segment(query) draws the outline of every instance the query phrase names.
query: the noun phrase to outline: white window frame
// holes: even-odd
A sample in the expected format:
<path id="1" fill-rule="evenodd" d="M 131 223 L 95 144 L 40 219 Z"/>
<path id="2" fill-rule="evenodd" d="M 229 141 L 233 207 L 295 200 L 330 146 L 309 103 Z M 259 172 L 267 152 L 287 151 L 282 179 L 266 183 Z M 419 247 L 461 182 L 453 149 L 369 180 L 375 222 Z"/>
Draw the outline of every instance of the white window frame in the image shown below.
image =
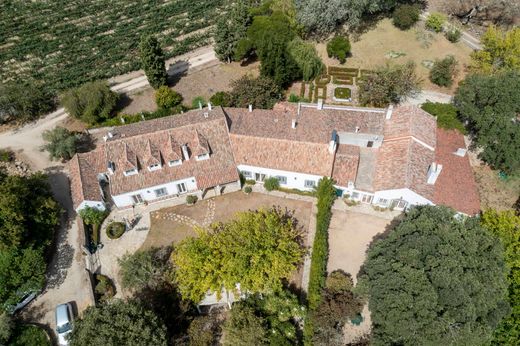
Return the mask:
<path id="1" fill-rule="evenodd" d="M 381 205 L 388 206 L 389 202 L 389 199 L 381 198 L 379 198 L 377 203 Z"/>
<path id="2" fill-rule="evenodd" d="M 133 204 L 140 204 L 144 203 L 144 199 L 142 195 L 139 192 L 138 194 L 132 195 L 131 194 L 131 198 L 133 202 Z"/>
<path id="3" fill-rule="evenodd" d="M 162 168 L 160 163 L 156 163 L 158 164 L 153 164 L 149 166 L 148 165 L 148 170 L 150 171 L 154 171 L 158 170 Z"/>
<path id="4" fill-rule="evenodd" d="M 286 185 L 287 183 L 287 177 L 285 176 L 276 176 L 274 177 L 278 179 L 279 184 Z"/>
<path id="5" fill-rule="evenodd" d="M 168 164 L 171 167 L 182 165 L 182 160 L 180 159 L 176 159 L 178 160 L 170 160 Z"/>
<path id="6" fill-rule="evenodd" d="M 316 182 L 313 180 L 304 180 L 304 187 L 307 188 L 314 188 L 316 186 Z"/>
<path id="7" fill-rule="evenodd" d="M 183 181 L 183 183 L 179 183 L 176 185 L 178 193 L 181 194 L 187 193 L 187 190 L 186 185 Z"/>
<path id="8" fill-rule="evenodd" d="M 263 181 L 267 178 L 266 174 L 262 173 L 255 173 L 255 181 L 260 182 L 265 182 Z"/>
<path id="9" fill-rule="evenodd" d="M 132 168 L 134 169 L 127 170 L 122 173 L 126 176 L 130 176 L 133 175 L 138 174 L 138 170 L 136 168 Z"/>
<path id="10" fill-rule="evenodd" d="M 373 200 L 373 195 L 366 194 L 362 194 L 361 197 L 361 201 L 362 203 L 371 204 Z"/>
<path id="11" fill-rule="evenodd" d="M 251 178 L 252 176 L 252 172 L 250 171 L 241 171 L 242 174 L 244 178 Z"/>
<path id="12" fill-rule="evenodd" d="M 168 192 L 166 187 L 161 187 L 163 188 L 155 189 L 154 191 L 156 198 L 160 198 L 168 195 Z"/>
<path id="13" fill-rule="evenodd" d="M 207 153 L 199 155 L 197 155 L 196 158 L 197 161 L 200 161 L 209 159 L 209 154 Z"/>
<path id="14" fill-rule="evenodd" d="M 358 192 L 352 192 L 351 199 L 352 199 L 355 200 L 353 199 L 357 200 L 359 199 L 360 193 Z"/>

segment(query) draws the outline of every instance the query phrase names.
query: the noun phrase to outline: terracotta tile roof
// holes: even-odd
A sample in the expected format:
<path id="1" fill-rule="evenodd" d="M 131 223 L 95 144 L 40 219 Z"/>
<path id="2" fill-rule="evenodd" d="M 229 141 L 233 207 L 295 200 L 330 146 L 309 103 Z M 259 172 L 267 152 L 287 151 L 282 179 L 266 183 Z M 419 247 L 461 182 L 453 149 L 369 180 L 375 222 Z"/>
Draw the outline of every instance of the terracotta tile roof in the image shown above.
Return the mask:
<path id="1" fill-rule="evenodd" d="M 384 141 L 377 154 L 377 159 L 376 170 L 373 183 L 373 187 L 375 191 L 395 189 L 408 188 L 429 200 L 433 199 L 433 185 L 427 184 L 427 174 L 430 164 L 434 162 L 435 158 L 435 152 L 418 143 L 411 138 L 404 138 L 399 140 Z"/>
<path id="2" fill-rule="evenodd" d="M 435 184 L 435 188 L 433 200 L 434 204 L 440 204 L 449 206 L 460 212 L 470 215 L 477 214 L 480 210 L 480 203 L 478 189 L 470 163 L 467 155 L 463 157 L 454 154 L 458 148 L 466 148 L 464 141 L 463 135 L 455 130 L 451 130 L 437 129 L 437 139 L 436 162 L 440 163 L 443 167 Z"/>
<path id="3" fill-rule="evenodd" d="M 195 145 L 193 151 L 193 155 L 197 156 L 210 153 L 210 149 L 208 141 L 204 136 L 197 131 L 195 133 Z"/>
<path id="4" fill-rule="evenodd" d="M 357 173 L 360 154 L 360 148 L 356 146 L 340 144 L 338 147 L 333 167 L 333 172 L 332 176 L 337 185 L 347 187 L 349 182 L 355 182 Z"/>
<path id="5" fill-rule="evenodd" d="M 432 147 L 435 147 L 436 139 L 435 135 L 436 119 L 432 116 L 418 107 L 411 105 L 407 105 L 403 106 L 399 106 L 394 109 L 390 120 L 386 120 L 384 131 L 385 140 L 412 136 Z"/>
<path id="6" fill-rule="evenodd" d="M 172 135 L 171 136 L 170 134 L 169 139 L 167 146 L 164 148 L 164 152 L 162 154 L 165 161 L 170 162 L 168 161 L 182 160 L 182 149 L 181 144 L 180 144 L 176 141 Z"/>
<path id="7" fill-rule="evenodd" d="M 106 171 L 103 148 L 99 148 L 92 152 L 77 154 L 69 161 L 68 166 L 70 174 L 70 178 L 71 194 L 74 208 L 77 208 L 84 200 L 93 201 L 101 201 L 102 197 L 97 177 L 99 172 Z"/>
<path id="8" fill-rule="evenodd" d="M 230 138 L 235 158 L 237 164 L 241 164 L 295 172 L 311 174 L 321 176 L 330 176 L 334 160 L 334 155 L 329 153 L 327 143 L 313 143 L 262 137 L 256 137 L 230 133 Z"/>

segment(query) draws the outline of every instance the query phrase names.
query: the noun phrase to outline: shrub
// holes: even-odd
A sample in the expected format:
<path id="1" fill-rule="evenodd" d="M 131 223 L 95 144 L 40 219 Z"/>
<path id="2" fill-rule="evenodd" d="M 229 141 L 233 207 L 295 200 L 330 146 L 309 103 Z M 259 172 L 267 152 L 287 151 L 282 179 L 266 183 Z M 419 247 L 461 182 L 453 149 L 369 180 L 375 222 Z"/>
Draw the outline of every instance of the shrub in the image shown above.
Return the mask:
<path id="1" fill-rule="evenodd" d="M 186 203 L 190 205 L 191 205 L 196 203 L 198 199 L 198 197 L 194 195 L 189 195 L 187 196 L 186 197 Z"/>
<path id="2" fill-rule="evenodd" d="M 97 296 L 96 298 L 101 301 L 105 301 L 111 298 L 115 295 L 115 287 L 111 279 L 104 275 L 100 274 L 96 274 L 95 276 L 96 284 L 95 288 L 95 292 Z"/>
<path id="3" fill-rule="evenodd" d="M 42 135 L 43 138 L 47 143 L 43 145 L 43 149 L 49 152 L 50 159 L 63 160 L 69 160 L 73 157 L 77 150 L 77 147 L 79 143 L 79 137 L 67 129 L 63 127 L 58 126 L 53 129 L 44 131 Z"/>
<path id="4" fill-rule="evenodd" d="M 255 185 L 256 183 L 257 182 L 253 179 L 249 179 L 245 180 L 245 183 L 248 185 Z"/>
<path id="5" fill-rule="evenodd" d="M 467 132 L 462 122 L 459 120 L 458 115 L 457 108 L 451 104 L 437 103 L 430 102 L 426 102 L 420 107 L 425 111 L 433 115 L 437 118 L 437 126 L 441 128 L 448 129 L 455 129 L 462 133 L 462 134 L 466 134 Z"/>
<path id="6" fill-rule="evenodd" d="M 160 108 L 166 109 L 170 109 L 178 105 L 180 105 L 183 99 L 182 95 L 171 89 L 167 86 L 161 86 L 156 90 L 155 95 L 156 104 Z"/>
<path id="7" fill-rule="evenodd" d="M 246 186 L 244 187 L 244 191 L 246 194 L 250 194 L 252 191 L 252 187 L 250 186 Z"/>
<path id="8" fill-rule="evenodd" d="M 330 58 L 334 57 L 338 59 L 342 65 L 344 62 L 345 64 L 347 55 L 351 52 L 351 46 L 348 38 L 341 36 L 336 36 L 327 43 L 327 53 Z"/>
<path id="9" fill-rule="evenodd" d="M 443 30 L 443 26 L 446 20 L 446 18 L 444 14 L 436 12 L 433 13 L 431 13 L 427 18 L 425 24 L 427 28 L 438 33 L 442 31 Z"/>
<path id="10" fill-rule="evenodd" d="M 453 82 L 453 78 L 457 71 L 456 69 L 457 63 L 456 59 L 450 55 L 441 60 L 435 60 L 429 76 L 430 80 L 435 84 L 441 86 L 447 87 L 451 86 Z"/>
<path id="11" fill-rule="evenodd" d="M 220 91 L 211 96 L 209 100 L 212 105 L 216 106 L 220 106 L 227 107 L 231 106 L 231 95 L 227 92 Z"/>
<path id="12" fill-rule="evenodd" d="M 342 270 L 335 270 L 330 273 L 326 279 L 325 285 L 326 289 L 330 292 L 338 293 L 340 292 L 351 291 L 354 286 L 352 278 L 350 274 L 345 272 Z"/>
<path id="13" fill-rule="evenodd" d="M 83 221 L 86 225 L 101 225 L 101 224 L 108 214 L 109 213 L 105 210 L 101 210 L 93 207 L 87 206 L 79 211 L 79 214 Z"/>
<path id="14" fill-rule="evenodd" d="M 196 316 L 192 321 L 188 329 L 189 345 L 194 346 L 211 346 L 215 344 L 215 339 L 220 333 L 220 326 L 216 320 L 214 316 Z"/>
<path id="15" fill-rule="evenodd" d="M 8 344 L 10 346 L 51 346 L 51 343 L 47 334 L 41 327 L 35 325 L 25 324 L 18 324 L 13 331 L 11 338 Z"/>
<path id="16" fill-rule="evenodd" d="M 288 99 L 289 102 L 295 103 L 300 102 L 300 97 L 296 95 L 291 93 Z"/>
<path id="17" fill-rule="evenodd" d="M 307 43 L 300 39 L 301 38 L 297 38 L 288 43 L 287 48 L 291 56 L 296 62 L 296 63 L 302 72 L 303 79 L 307 81 L 312 79 L 319 75 L 324 69 L 324 65 L 313 44 Z"/>
<path id="18" fill-rule="evenodd" d="M 445 34 L 445 36 L 450 42 L 455 43 L 459 41 L 461 37 L 462 33 L 458 28 L 452 28 L 448 30 L 447 30 Z"/>
<path id="19" fill-rule="evenodd" d="M 206 101 L 204 97 L 200 96 L 196 96 L 192 101 L 192 109 L 196 109 L 202 107 L 200 106 L 205 107 L 206 103 Z"/>
<path id="20" fill-rule="evenodd" d="M 10 162 L 14 160 L 14 152 L 10 150 L 6 149 L 0 149 L 0 162 Z"/>
<path id="21" fill-rule="evenodd" d="M 78 88 L 72 89 L 61 95 L 61 103 L 68 113 L 74 117 L 79 119 L 88 124 L 97 124 L 111 117 L 113 109 L 115 108 L 119 95 L 112 91 L 105 82 L 98 81 L 86 83 Z"/>
<path id="22" fill-rule="evenodd" d="M 393 24 L 397 27 L 402 30 L 406 30 L 410 28 L 419 20 L 420 14 L 420 8 L 417 6 L 405 4 L 397 7 L 393 14 Z"/>
<path id="23" fill-rule="evenodd" d="M 340 99 L 350 99 L 351 97 L 351 91 L 349 88 L 345 88 L 339 87 L 334 90 L 334 97 Z"/>
<path id="24" fill-rule="evenodd" d="M 107 236 L 111 239 L 117 239 L 121 237 L 125 231 L 126 230 L 126 226 L 124 223 L 120 222 L 111 222 L 107 227 L 106 232 Z"/>
<path id="25" fill-rule="evenodd" d="M 282 97 L 283 91 L 270 77 L 262 77 L 254 78 L 246 75 L 239 79 L 231 82 L 232 89 L 231 93 L 232 102 L 232 106 L 244 108 L 251 104 L 254 108 L 265 109 L 271 109 L 277 101 L 278 102 Z"/>
<path id="26" fill-rule="evenodd" d="M 279 183 L 278 179 L 275 177 L 270 177 L 264 180 L 264 188 L 268 191 L 272 191 L 278 189 L 280 184 Z"/>

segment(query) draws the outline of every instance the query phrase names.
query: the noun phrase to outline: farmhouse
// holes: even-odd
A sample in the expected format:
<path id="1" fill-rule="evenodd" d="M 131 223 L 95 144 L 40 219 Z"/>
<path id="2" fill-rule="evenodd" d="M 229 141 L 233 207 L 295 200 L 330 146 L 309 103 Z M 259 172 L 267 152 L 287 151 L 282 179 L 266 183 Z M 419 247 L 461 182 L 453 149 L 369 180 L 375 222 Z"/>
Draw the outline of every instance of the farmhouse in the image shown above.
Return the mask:
<path id="1" fill-rule="evenodd" d="M 323 176 L 331 177 L 335 180 L 338 193 L 360 202 L 398 209 L 420 204 L 445 204 L 465 214 L 476 214 L 480 208 L 478 195 L 462 135 L 456 132 L 437 129 L 435 118 L 415 106 L 401 106 L 384 109 L 329 106 L 321 103 L 315 104 L 279 104 L 272 110 L 211 107 L 187 112 L 183 114 L 117 127 L 106 134 L 104 143 L 94 151 L 75 155 L 69 164 L 71 176 L 71 188 L 74 205 L 77 211 L 86 206 L 102 208 L 108 203 L 122 209 L 143 203 L 150 203 L 187 194 L 195 194 L 202 198 L 240 189 L 239 171 L 245 178 L 262 183 L 267 177 L 276 177 L 282 187 L 311 191 Z"/>

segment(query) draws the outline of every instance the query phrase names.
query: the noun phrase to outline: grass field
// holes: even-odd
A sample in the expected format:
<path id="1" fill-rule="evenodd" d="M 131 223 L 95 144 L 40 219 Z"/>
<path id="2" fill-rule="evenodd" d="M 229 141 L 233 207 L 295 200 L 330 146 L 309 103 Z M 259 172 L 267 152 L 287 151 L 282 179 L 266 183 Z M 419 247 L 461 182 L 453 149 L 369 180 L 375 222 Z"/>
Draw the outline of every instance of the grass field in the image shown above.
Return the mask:
<path id="1" fill-rule="evenodd" d="M 53 0 L 51 1 L 0 1 L 1 18 L 0 23 L 0 75 L 3 80 L 22 79 L 30 77 L 44 81 L 50 90 L 61 90 L 81 84 L 86 81 L 106 78 L 139 69 L 138 46 L 141 36 L 147 34 L 156 34 L 169 58 L 207 44 L 210 39 L 210 29 L 227 0 L 91 0 L 87 1 L 69 0 Z"/>

